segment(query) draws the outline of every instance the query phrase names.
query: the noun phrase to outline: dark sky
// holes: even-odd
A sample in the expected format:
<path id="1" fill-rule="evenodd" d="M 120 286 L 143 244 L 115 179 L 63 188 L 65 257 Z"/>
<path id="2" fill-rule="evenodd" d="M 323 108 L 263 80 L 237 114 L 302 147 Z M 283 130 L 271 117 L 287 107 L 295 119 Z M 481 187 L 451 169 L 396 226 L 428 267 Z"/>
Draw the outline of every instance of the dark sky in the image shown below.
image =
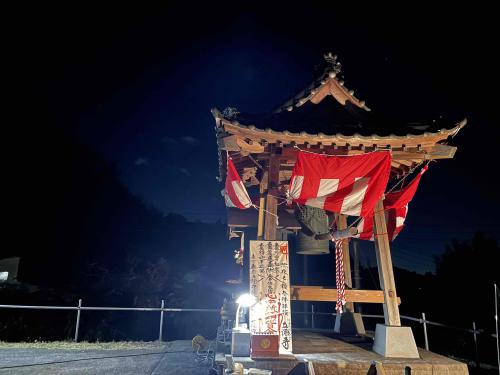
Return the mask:
<path id="1" fill-rule="evenodd" d="M 196 3 L 184 4 L 144 8 L 122 5 L 99 7 L 44 7 L 13 10 L 7 34 L 6 49 L 13 65 L 8 74 L 16 83 L 10 95 L 23 111 L 19 126 L 29 134 L 30 128 L 49 122 L 76 135 L 110 162 L 115 163 L 125 184 L 131 191 L 162 212 L 178 212 L 193 220 L 212 221 L 225 218 L 224 204 L 219 192 L 222 186 L 215 180 L 218 170 L 214 125 L 210 108 L 232 106 L 246 112 L 265 112 L 296 93 L 312 79 L 324 53 L 330 51 L 339 55 L 347 85 L 375 111 L 410 122 L 429 121 L 440 118 L 452 124 L 465 116 L 470 122 L 452 142 L 459 148 L 455 159 L 434 163 L 421 182 L 421 187 L 410 207 L 407 227 L 394 246 L 399 252 L 395 260 L 421 270 L 432 269 L 432 255 L 442 251 L 451 238 L 470 238 L 477 229 L 496 235 L 500 227 L 497 179 L 499 158 L 496 153 L 500 134 L 497 112 L 498 60 L 496 56 L 496 20 L 492 9 L 451 8 L 443 9 L 421 5 L 402 9 L 383 7 L 344 9 L 332 4 L 275 5 L 238 2 L 201 8 Z"/>

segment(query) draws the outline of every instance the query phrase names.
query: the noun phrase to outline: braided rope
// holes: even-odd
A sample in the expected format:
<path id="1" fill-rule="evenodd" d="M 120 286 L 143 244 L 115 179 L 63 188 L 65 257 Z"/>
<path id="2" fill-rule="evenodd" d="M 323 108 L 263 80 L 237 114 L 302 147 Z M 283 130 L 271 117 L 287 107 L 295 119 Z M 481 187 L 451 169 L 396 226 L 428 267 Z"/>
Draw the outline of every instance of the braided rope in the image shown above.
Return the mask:
<path id="1" fill-rule="evenodd" d="M 336 270 L 336 277 L 337 295 L 336 310 L 338 313 L 342 313 L 343 307 L 346 303 L 345 288 L 345 279 L 343 257 L 343 248 L 342 246 L 343 240 L 341 239 L 334 240 L 335 246 Z"/>

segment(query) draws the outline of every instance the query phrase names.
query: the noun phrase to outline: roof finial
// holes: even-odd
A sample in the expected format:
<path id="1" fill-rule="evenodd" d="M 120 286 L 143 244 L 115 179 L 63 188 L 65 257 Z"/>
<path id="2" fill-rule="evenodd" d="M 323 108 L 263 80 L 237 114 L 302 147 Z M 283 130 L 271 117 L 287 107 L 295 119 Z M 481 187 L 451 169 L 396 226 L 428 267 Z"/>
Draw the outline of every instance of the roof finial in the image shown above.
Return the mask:
<path id="1" fill-rule="evenodd" d="M 230 120 L 236 119 L 238 114 L 241 113 L 234 107 L 227 107 L 222 111 L 222 115 L 225 119 Z"/>
<path id="2" fill-rule="evenodd" d="M 341 71 L 341 67 L 342 67 L 341 63 L 337 61 L 338 57 L 337 55 L 334 55 L 330 52 L 327 53 L 329 54 L 325 54 L 324 57 L 325 61 L 330 65 L 330 70 L 334 72 L 335 74 L 339 74 Z"/>

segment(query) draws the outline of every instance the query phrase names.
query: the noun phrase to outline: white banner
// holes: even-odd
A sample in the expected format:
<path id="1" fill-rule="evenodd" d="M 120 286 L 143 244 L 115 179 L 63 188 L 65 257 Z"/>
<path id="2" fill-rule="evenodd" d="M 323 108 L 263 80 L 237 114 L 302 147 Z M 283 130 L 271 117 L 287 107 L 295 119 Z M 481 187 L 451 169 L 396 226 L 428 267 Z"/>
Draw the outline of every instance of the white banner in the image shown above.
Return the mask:
<path id="1" fill-rule="evenodd" d="M 250 330 L 253 335 L 264 334 L 279 335 L 280 353 L 287 354 L 292 353 L 292 330 L 291 323 L 289 266 L 288 241 L 250 241 L 250 292 L 257 298 L 257 303 L 250 308 Z"/>

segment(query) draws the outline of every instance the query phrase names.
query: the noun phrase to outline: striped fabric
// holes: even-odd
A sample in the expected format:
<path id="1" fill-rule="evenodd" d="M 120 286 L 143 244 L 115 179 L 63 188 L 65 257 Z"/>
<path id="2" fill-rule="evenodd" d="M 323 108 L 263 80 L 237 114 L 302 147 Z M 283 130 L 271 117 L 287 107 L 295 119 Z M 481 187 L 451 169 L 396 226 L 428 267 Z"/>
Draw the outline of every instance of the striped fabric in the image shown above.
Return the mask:
<path id="1" fill-rule="evenodd" d="M 403 228 L 408 211 L 408 204 L 413 198 L 415 194 L 422 176 L 427 171 L 428 167 L 426 164 L 409 184 L 402 189 L 387 194 L 384 200 L 384 206 L 388 236 L 390 241 L 394 240 Z M 358 231 L 358 235 L 354 236 L 360 239 L 374 241 L 373 222 L 373 215 L 369 215 L 362 218 L 357 226 Z"/>
<path id="2" fill-rule="evenodd" d="M 252 206 L 252 202 L 242 181 L 236 170 L 232 161 L 230 157 L 228 157 L 227 162 L 227 172 L 225 185 L 225 189 L 222 190 L 222 195 L 224 196 L 226 205 L 228 207 L 235 207 L 241 209 L 246 209 Z"/>
<path id="3" fill-rule="evenodd" d="M 291 179 L 289 190 L 289 198 L 300 204 L 307 205 L 338 213 L 354 216 L 365 216 L 371 213 L 377 201 L 383 196 L 389 177 L 391 165 L 391 156 L 389 152 L 384 151 L 350 156 L 341 156 L 323 155 L 306 152 L 298 152 Z"/>

